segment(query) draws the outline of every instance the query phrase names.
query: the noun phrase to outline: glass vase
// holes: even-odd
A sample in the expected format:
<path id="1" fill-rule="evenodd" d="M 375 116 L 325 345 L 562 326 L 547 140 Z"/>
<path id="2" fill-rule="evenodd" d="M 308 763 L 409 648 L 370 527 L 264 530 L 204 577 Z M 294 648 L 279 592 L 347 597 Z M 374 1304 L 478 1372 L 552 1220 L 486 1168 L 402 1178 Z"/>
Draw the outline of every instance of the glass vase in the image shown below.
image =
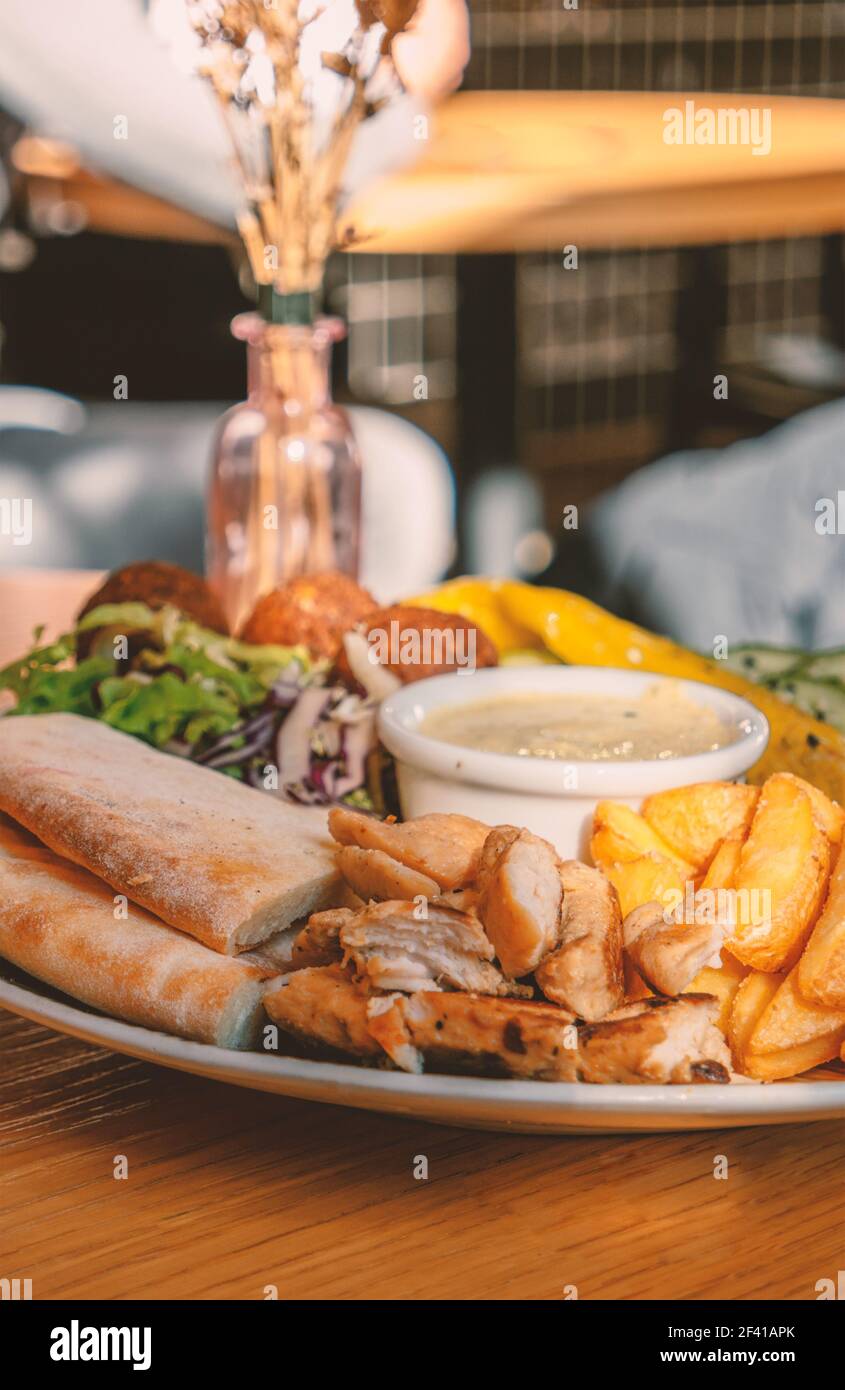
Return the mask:
<path id="1" fill-rule="evenodd" d="M 324 317 L 309 325 L 270 323 L 255 313 L 239 315 L 232 323 L 232 334 L 247 345 L 248 399 L 227 411 L 218 424 L 207 504 L 206 575 L 221 602 L 233 633 L 238 633 L 260 597 L 289 579 L 337 569 L 357 579 L 360 550 L 361 466 L 347 414 L 331 400 L 330 363 L 332 345 L 345 336 L 342 321 Z"/>

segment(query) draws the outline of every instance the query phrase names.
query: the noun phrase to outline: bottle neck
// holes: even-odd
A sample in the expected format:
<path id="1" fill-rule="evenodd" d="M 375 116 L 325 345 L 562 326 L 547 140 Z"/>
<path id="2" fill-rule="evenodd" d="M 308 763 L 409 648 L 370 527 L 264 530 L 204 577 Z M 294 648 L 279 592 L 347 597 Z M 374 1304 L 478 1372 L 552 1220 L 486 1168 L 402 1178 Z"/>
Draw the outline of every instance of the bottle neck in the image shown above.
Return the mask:
<path id="1" fill-rule="evenodd" d="M 330 361 L 331 343 L 326 335 L 313 328 L 268 325 L 260 340 L 248 343 L 247 379 L 249 395 L 266 401 L 272 399 L 289 410 L 293 407 L 306 411 L 321 409 L 330 399 Z"/>

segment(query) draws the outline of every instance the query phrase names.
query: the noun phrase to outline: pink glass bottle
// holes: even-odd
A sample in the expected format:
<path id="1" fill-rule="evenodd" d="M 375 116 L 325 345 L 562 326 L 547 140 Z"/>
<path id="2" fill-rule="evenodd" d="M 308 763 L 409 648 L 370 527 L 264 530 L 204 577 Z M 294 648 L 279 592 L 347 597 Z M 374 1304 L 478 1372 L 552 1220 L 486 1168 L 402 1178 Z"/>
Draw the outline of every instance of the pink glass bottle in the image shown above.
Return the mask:
<path id="1" fill-rule="evenodd" d="M 232 323 L 232 334 L 248 346 L 248 398 L 222 416 L 217 433 L 208 494 L 206 540 L 206 573 L 236 634 L 260 597 L 290 578 L 337 569 L 357 578 L 360 546 L 361 467 L 347 414 L 332 402 L 330 390 L 331 346 L 345 335 L 342 322 L 333 318 L 320 318 L 309 324 L 272 323 L 252 313 L 238 316 Z"/>

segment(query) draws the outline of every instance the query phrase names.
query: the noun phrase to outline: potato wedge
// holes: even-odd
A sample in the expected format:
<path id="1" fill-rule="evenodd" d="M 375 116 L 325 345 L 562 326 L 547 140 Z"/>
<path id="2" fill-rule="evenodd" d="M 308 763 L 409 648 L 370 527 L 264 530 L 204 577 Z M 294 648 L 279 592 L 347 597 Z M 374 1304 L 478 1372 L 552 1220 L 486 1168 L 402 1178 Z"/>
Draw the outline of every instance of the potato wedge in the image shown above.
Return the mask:
<path id="1" fill-rule="evenodd" d="M 712 994 L 719 1000 L 719 1011 L 715 1023 L 727 1038 L 731 1012 L 736 994 L 743 980 L 748 974 L 750 968 L 735 960 L 723 948 L 721 968 L 706 966 L 701 969 L 688 987 L 688 992 Z"/>
<path id="2" fill-rule="evenodd" d="M 771 974 L 753 970 L 740 984 L 734 996 L 729 1018 L 727 1036 L 736 1067 L 741 1073 L 745 1071 L 745 1057 L 749 1041 L 760 1018 L 776 994 L 785 977 L 781 974 Z"/>
<path id="3" fill-rule="evenodd" d="M 657 902 L 670 910 L 684 895 L 686 877 L 674 863 L 655 854 L 648 853 L 627 862 L 619 862 L 601 865 L 602 871 L 616 890 L 623 919 L 635 908 L 650 902 Z"/>
<path id="4" fill-rule="evenodd" d="M 742 850 L 743 840 L 731 838 L 723 841 L 714 855 L 699 888 L 699 895 L 704 890 L 717 894 L 734 889 L 736 875 Z M 727 945 L 723 945 L 721 954 L 722 964 L 720 973 L 739 983 L 748 973 L 750 968 L 732 955 Z M 718 911 L 719 901 L 717 896 L 716 905 Z M 708 992 L 703 986 L 699 986 L 704 992 Z M 736 902 L 732 910 L 736 913 Z M 708 991 L 718 993 L 722 997 L 719 991 Z M 733 990 L 729 997 L 733 998 Z"/>
<path id="5" fill-rule="evenodd" d="M 712 857 L 700 886 L 710 890 L 729 889 L 734 887 L 743 843 L 743 838 L 727 838 L 719 846 Z"/>
<path id="6" fill-rule="evenodd" d="M 775 774 L 764 784 L 747 841 L 743 845 L 735 881 L 737 900 L 737 927 L 728 944 L 733 955 L 757 969 L 768 971 L 788 970 L 799 957 L 819 913 L 828 882 L 831 857 L 831 843 L 815 822 L 811 800 L 797 779 L 787 774 Z"/>
<path id="7" fill-rule="evenodd" d="M 642 806 L 642 815 L 653 829 L 685 860 L 700 873 L 710 861 L 723 839 L 744 838 L 751 824 L 759 794 L 759 788 L 728 782 L 710 782 L 670 789 L 647 797 Z"/>
<path id="8" fill-rule="evenodd" d="M 763 1082 L 771 1082 L 799 1075 L 836 1058 L 839 1054 L 839 1048 L 845 1035 L 845 1028 L 784 1051 L 762 1054 L 747 1054 L 742 1074 Z"/>
<path id="9" fill-rule="evenodd" d="M 814 818 L 819 829 L 823 831 L 834 847 L 838 846 L 842 839 L 845 822 L 845 812 L 838 803 L 832 800 L 822 791 L 807 781 L 790 773 L 782 773 L 781 776 L 791 779 L 795 783 L 809 796 L 812 805 Z"/>
<path id="10" fill-rule="evenodd" d="M 799 963 L 799 988 L 807 999 L 832 1008 L 845 1008 L 845 848 L 841 848 L 830 881 L 828 894 L 822 911 Z"/>
<path id="11" fill-rule="evenodd" d="M 786 1051 L 837 1034 L 845 1035 L 845 1010 L 834 1010 L 805 999 L 800 992 L 799 967 L 795 966 L 789 973 L 761 1015 L 747 1043 L 746 1056 Z M 832 1057 L 837 1054 L 842 1040 L 841 1036 L 833 1047 Z"/>
<path id="12" fill-rule="evenodd" d="M 666 840 L 652 828 L 644 818 L 624 803 L 609 801 L 598 802 L 594 815 L 591 851 L 595 865 L 601 868 L 613 864 L 629 862 L 650 854 L 674 863 L 683 874 L 684 879 L 693 877 L 693 866 L 672 848 Z"/>

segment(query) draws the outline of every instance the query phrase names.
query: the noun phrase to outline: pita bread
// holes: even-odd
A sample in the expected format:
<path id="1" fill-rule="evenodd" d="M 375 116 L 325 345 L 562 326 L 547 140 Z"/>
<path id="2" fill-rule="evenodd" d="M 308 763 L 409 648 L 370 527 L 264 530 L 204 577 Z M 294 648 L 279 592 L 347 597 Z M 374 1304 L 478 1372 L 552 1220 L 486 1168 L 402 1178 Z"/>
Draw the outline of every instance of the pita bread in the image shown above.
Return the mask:
<path id="1" fill-rule="evenodd" d="M 158 751 L 100 721 L 65 714 L 0 717 L 0 807 L 54 851 L 106 881 L 115 890 L 216 951 L 231 955 L 266 939 L 313 912 L 333 905 L 340 881 L 322 810 L 296 807 L 187 760 Z"/>
<path id="2" fill-rule="evenodd" d="M 262 973 L 257 968 L 214 952 L 160 922 L 141 909 L 116 903 L 112 890 L 84 870 L 71 865 L 0 816 L 0 954 L 31 975 L 105 1013 L 145 1027 L 228 1048 L 247 1048 L 256 1044 L 264 1015 Z"/>

